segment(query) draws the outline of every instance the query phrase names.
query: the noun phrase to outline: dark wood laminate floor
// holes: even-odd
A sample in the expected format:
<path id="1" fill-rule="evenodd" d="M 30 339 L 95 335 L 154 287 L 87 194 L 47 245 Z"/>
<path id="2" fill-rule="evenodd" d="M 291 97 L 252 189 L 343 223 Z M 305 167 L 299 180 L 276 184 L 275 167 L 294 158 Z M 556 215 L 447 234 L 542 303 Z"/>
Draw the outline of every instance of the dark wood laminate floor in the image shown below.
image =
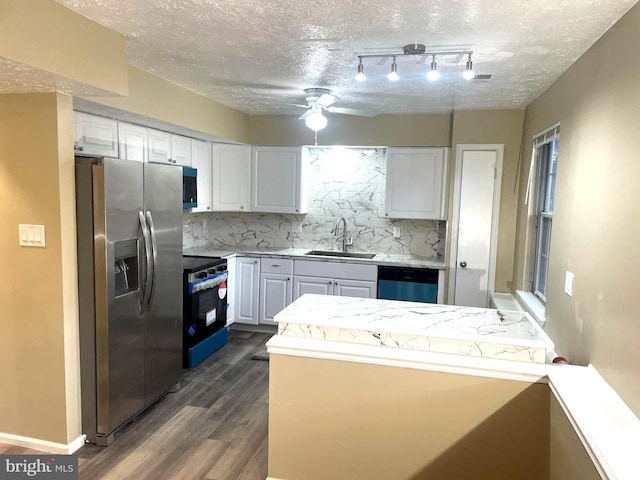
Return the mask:
<path id="1" fill-rule="evenodd" d="M 167 395 L 123 430 L 109 447 L 85 446 L 76 453 L 79 460 L 79 476 L 81 480 L 106 479 L 155 479 L 265 480 L 267 473 L 268 383 L 268 362 L 250 359 L 252 355 L 260 350 L 272 334 L 232 330 L 227 345 L 192 370 L 183 372 L 181 391 Z M 42 452 L 0 444 L 0 454 L 38 454 Z"/>

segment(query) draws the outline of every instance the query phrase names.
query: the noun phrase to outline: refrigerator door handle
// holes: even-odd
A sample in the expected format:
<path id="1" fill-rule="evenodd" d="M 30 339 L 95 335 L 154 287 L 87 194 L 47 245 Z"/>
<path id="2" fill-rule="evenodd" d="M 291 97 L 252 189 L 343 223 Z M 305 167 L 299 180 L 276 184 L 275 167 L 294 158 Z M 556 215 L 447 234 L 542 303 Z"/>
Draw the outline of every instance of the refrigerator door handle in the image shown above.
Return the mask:
<path id="1" fill-rule="evenodd" d="M 155 228 L 152 216 L 150 211 L 147 211 L 146 214 L 147 221 L 149 228 L 151 242 L 153 261 L 153 266 L 151 275 L 151 279 L 147 303 L 147 311 L 151 307 L 153 292 L 155 285 L 156 276 L 155 269 L 158 254 L 157 249 L 157 242 Z"/>
<path id="2" fill-rule="evenodd" d="M 147 298 L 150 290 L 149 285 L 150 280 L 153 274 L 151 243 L 148 226 L 143 212 L 139 210 L 139 220 L 142 232 L 144 244 L 144 251 L 146 263 L 145 268 L 139 271 L 144 272 L 141 284 L 141 296 L 140 309 L 141 313 L 145 313 L 147 306 Z"/>

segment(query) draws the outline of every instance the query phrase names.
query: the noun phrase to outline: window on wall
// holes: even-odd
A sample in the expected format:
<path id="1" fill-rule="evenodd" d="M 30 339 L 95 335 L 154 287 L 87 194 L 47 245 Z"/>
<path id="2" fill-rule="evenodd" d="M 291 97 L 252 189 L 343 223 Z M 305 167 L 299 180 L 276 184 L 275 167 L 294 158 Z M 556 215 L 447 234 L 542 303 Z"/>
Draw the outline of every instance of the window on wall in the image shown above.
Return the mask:
<path id="1" fill-rule="evenodd" d="M 535 219 L 535 239 L 532 259 L 531 282 L 531 291 L 542 301 L 546 303 L 550 248 L 554 206 L 554 195 L 559 148 L 560 125 L 556 125 L 535 137 L 534 142 L 534 156 L 536 168 L 535 201 L 534 205 Z"/>

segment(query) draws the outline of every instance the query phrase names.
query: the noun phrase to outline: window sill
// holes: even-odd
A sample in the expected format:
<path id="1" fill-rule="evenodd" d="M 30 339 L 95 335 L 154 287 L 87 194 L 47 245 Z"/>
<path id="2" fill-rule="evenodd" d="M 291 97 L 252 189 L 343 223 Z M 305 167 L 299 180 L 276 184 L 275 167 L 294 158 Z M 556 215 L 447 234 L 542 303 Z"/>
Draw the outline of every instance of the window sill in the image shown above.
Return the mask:
<path id="1" fill-rule="evenodd" d="M 538 323 L 543 328 L 545 324 L 545 304 L 540 301 L 533 293 L 524 291 L 517 290 L 515 293 L 517 300 L 520 304 Z"/>

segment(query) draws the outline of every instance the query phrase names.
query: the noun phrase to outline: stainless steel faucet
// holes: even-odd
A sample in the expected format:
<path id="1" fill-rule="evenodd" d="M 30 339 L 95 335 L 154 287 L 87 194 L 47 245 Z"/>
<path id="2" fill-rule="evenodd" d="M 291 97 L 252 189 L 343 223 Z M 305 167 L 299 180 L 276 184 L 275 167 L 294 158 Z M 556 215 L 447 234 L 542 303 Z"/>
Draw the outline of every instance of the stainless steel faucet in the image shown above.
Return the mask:
<path id="1" fill-rule="evenodd" d="M 334 233 L 336 237 L 339 236 L 339 228 L 341 222 L 343 226 L 342 233 L 342 252 L 346 252 L 347 242 L 347 230 L 346 221 L 344 217 L 340 217 L 337 221 L 332 233 Z"/>

